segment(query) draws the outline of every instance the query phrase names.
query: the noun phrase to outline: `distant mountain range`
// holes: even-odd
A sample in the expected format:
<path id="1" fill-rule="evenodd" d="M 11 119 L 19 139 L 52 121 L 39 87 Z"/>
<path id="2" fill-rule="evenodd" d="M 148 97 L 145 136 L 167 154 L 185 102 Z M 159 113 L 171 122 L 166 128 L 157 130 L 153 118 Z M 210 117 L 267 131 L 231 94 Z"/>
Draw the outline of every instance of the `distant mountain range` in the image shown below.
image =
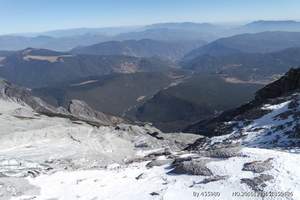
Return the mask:
<path id="1" fill-rule="evenodd" d="M 293 21 L 257 21 L 244 25 L 232 27 L 220 25 L 216 25 L 208 23 L 194 23 L 190 22 L 176 23 L 162 23 L 143 26 L 123 27 L 93 28 L 82 28 L 61 30 L 57 30 L 39 33 L 5 35 L 0 37 L 0 50 L 21 50 L 29 47 L 36 48 L 43 48 L 61 51 L 68 51 L 78 46 L 86 46 L 109 41 L 137 40 L 148 39 L 164 41 L 180 42 L 185 41 L 204 41 L 209 42 L 222 37 L 227 37 L 239 34 L 248 33 L 256 33 L 266 31 L 300 31 L 299 22 Z"/>
<path id="2" fill-rule="evenodd" d="M 93 29 L 85 28 L 81 29 L 59 30 L 39 33 L 35 34 L 11 35 L 0 36 L 0 50 L 21 50 L 29 47 L 36 48 L 43 48 L 61 51 L 68 51 L 78 46 L 86 46 L 108 41 L 138 40 L 145 39 L 150 39 L 154 40 L 179 42 L 188 41 L 210 41 L 216 39 L 216 35 L 207 24 L 187 23 L 174 23 L 171 28 L 170 23 L 155 25 L 150 26 L 111 28 L 91 28 Z M 177 28 L 174 28 L 176 24 Z"/>
<path id="3" fill-rule="evenodd" d="M 300 66 L 300 32 L 274 31 L 281 24 L 296 26 L 296 22 L 260 22 L 248 24 L 242 27 L 265 25 L 273 31 L 241 34 L 228 37 L 224 37 L 208 43 L 213 38 L 225 36 L 238 28 L 227 29 L 223 27 L 209 24 L 185 23 L 172 23 L 156 24 L 127 30 L 115 29 L 106 30 L 109 34 L 101 30 L 94 30 L 93 34 L 85 33 L 88 29 L 73 30 L 76 34 L 72 36 L 72 30 L 64 30 L 52 33 L 48 36 L 27 37 L 21 36 L 6 36 L 0 37 L 0 43 L 4 44 L 12 49 L 17 45 L 26 46 L 33 44 L 37 46 L 47 46 L 71 50 L 69 51 L 56 51 L 40 48 L 28 48 L 18 51 L 0 50 L 0 76 L 14 83 L 31 88 L 33 93 L 53 105 L 67 107 L 70 100 L 77 99 L 87 102 L 95 110 L 123 117 L 137 122 L 150 122 L 164 131 L 179 131 L 191 124 L 214 116 L 223 111 L 237 106 L 250 100 L 257 89 L 276 79 L 292 67 Z"/>
<path id="4" fill-rule="evenodd" d="M 272 21 L 260 20 L 259 21 L 255 21 L 247 24 L 245 26 L 241 27 L 241 31 L 246 32 L 255 32 L 274 31 L 300 31 L 300 22 L 295 21 L 291 20 L 276 21 Z"/>
<path id="5" fill-rule="evenodd" d="M 33 36 L 44 35 L 52 37 L 60 38 L 61 37 L 66 37 L 82 35 L 89 35 L 87 34 L 94 35 L 101 35 L 112 36 L 127 32 L 142 30 L 143 26 L 125 26 L 123 27 L 114 27 L 94 28 L 78 28 L 70 29 L 54 30 L 40 33 L 30 34 Z"/>
<path id="6" fill-rule="evenodd" d="M 0 36 L 0 49 L 3 50 L 21 50 L 27 48 L 43 48 L 62 51 L 66 51 L 71 49 L 77 46 L 85 45 L 89 45 L 109 40 L 109 37 L 101 34 L 86 34 L 84 35 L 79 35 L 64 37 L 59 37 L 59 38 L 48 36 L 36 36 L 32 37 L 28 36 L 16 36 L 10 35 L 4 36 Z"/>
<path id="7" fill-rule="evenodd" d="M 166 41 L 189 41 L 198 40 L 211 41 L 219 37 L 215 33 L 205 32 L 195 30 L 185 29 L 180 29 L 160 28 L 157 28 L 153 29 L 148 29 L 141 31 L 132 32 L 124 33 L 118 35 L 111 39 L 116 40 L 135 40 L 148 39 Z"/>
<path id="8" fill-rule="evenodd" d="M 214 56 L 234 54 L 239 52 L 254 53 L 265 53 L 283 50 L 284 49 L 294 47 L 300 47 L 300 32 L 263 32 L 259 33 L 247 34 L 236 35 L 231 37 L 223 38 L 219 39 L 204 46 L 194 50 L 185 56 L 185 60 L 190 60 L 198 56 L 205 55 L 210 55 Z"/>
<path id="9" fill-rule="evenodd" d="M 166 58 L 172 60 L 178 60 L 182 58 L 185 54 L 194 49 L 201 46 L 206 43 L 203 41 L 194 41 L 176 42 L 172 42 L 160 41 L 148 39 L 144 39 L 142 40 L 133 40 L 117 41 L 113 41 L 105 42 L 89 46 L 83 47 L 79 47 L 72 50 L 71 53 L 78 54 L 101 55 L 122 55 L 140 57 L 154 57 L 152 56 Z"/>
<path id="10" fill-rule="evenodd" d="M 196 71 L 200 73 L 210 73 L 221 74 L 227 77 L 233 77 L 240 80 L 247 81 L 265 81 L 270 82 L 279 75 L 283 74 L 291 68 L 300 66 L 300 47 L 295 47 L 276 52 L 268 53 L 248 53 L 240 52 L 234 53 L 232 52 L 227 55 L 201 55 L 183 64 L 185 69 Z"/>

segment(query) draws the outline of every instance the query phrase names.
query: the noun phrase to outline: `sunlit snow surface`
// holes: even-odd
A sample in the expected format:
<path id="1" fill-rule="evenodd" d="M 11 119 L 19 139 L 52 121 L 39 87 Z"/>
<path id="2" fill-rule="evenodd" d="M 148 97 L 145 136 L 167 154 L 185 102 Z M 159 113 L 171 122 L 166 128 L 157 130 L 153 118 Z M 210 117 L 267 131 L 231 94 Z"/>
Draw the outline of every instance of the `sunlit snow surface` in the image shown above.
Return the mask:
<path id="1" fill-rule="evenodd" d="M 294 108 L 293 109 L 289 108 L 290 101 L 285 102 L 273 105 L 264 105 L 262 109 L 270 112 L 260 118 L 254 120 L 249 123 L 239 122 L 239 125 L 232 133 L 225 135 L 217 137 L 213 137 L 211 141 L 212 143 L 221 142 L 227 139 L 240 138 L 237 141 L 242 143 L 245 146 L 251 147 L 268 148 L 282 148 L 287 149 L 292 146 L 295 151 L 295 147 L 290 143 L 296 143 L 300 144 L 300 137 L 293 137 L 296 133 L 294 130 L 295 126 L 299 124 L 300 122 L 299 116 L 300 112 L 300 107 Z M 298 112 L 295 116 L 292 114 Z"/>
<path id="2" fill-rule="evenodd" d="M 165 166 L 148 169 L 145 168 L 145 163 L 137 163 L 127 166 L 110 168 L 103 170 L 97 170 L 75 171 L 71 172 L 63 171 L 55 173 L 51 175 L 42 175 L 36 178 L 28 178 L 30 184 L 41 188 L 40 194 L 18 197 L 12 199 L 24 199 L 36 196 L 36 199 L 59 199 L 63 200 L 80 199 L 103 199 L 107 200 L 118 199 L 128 199 L 132 200 L 149 199 L 164 199 L 168 200 L 197 199 L 193 196 L 193 192 L 220 192 L 219 198 L 213 197 L 207 197 L 201 199 L 232 199 L 232 192 L 252 191 L 247 186 L 240 183 L 240 178 L 250 178 L 256 176 L 251 172 L 241 171 L 243 163 L 255 160 L 264 160 L 271 157 L 275 159 L 274 164 L 274 169 L 268 173 L 274 175 L 275 179 L 267 186 L 266 191 L 291 191 L 295 200 L 300 198 L 300 179 L 298 167 L 300 163 L 298 154 L 292 154 L 274 151 L 249 148 L 244 148 L 243 152 L 247 157 L 231 158 L 227 160 L 212 162 L 207 166 L 216 174 L 229 176 L 228 180 L 223 180 L 206 184 L 201 184 L 190 187 L 195 183 L 199 182 L 206 177 L 200 176 L 191 176 L 183 175 L 177 176 L 165 174 L 168 170 Z M 135 178 L 142 174 L 144 177 L 138 180 Z M 160 195 L 150 195 L 154 192 Z M 247 198 L 250 199 L 260 199 L 258 198 Z M 290 198 L 280 198 L 283 199 L 292 199 Z"/>
<path id="3" fill-rule="evenodd" d="M 214 175 L 227 177 L 225 179 L 207 183 L 201 183 L 207 176 L 177 175 L 167 174 L 171 170 L 169 165 L 158 166 L 147 169 L 145 165 L 150 161 L 137 161 L 126 165 L 127 161 L 161 150 L 167 147 L 175 154 L 178 149 L 167 141 L 159 141 L 146 134 L 147 129 L 136 126 L 121 126 L 122 130 L 117 130 L 113 127 L 104 127 L 96 128 L 80 122 L 74 123 L 67 119 L 49 117 L 38 115 L 32 111 L 29 107 L 10 102 L 0 100 L 0 199 L 26 200 L 30 199 L 45 200 L 135 200 L 161 199 L 168 200 L 197 199 L 218 199 L 222 200 L 243 199 L 300 199 L 300 157 L 296 148 L 287 150 L 258 148 L 262 140 L 267 140 L 270 135 L 266 135 L 267 130 L 276 123 L 280 124 L 292 119 L 288 118 L 284 122 L 273 118 L 281 112 L 286 111 L 288 102 L 276 105 L 266 105 L 264 109 L 271 109 L 270 113 L 253 122 L 243 129 L 243 134 L 248 135 L 240 141 L 247 147 L 243 147 L 241 151 L 242 156 L 233 157 L 226 159 L 212 159 L 207 165 Z M 272 197 L 233 197 L 234 192 L 253 192 L 250 187 L 241 183 L 241 179 L 257 177 L 256 173 L 242 170 L 244 163 L 255 161 L 262 161 L 272 158 L 272 169 L 263 173 L 274 176 L 274 179 L 268 182 L 264 190 L 270 192 L 290 192 L 294 196 Z M 234 132 L 232 134 L 213 138 L 212 143 L 219 142 L 238 133 Z M 217 192 L 219 196 L 201 196 L 209 192 Z M 148 148 L 136 148 L 147 142 Z M 255 132 L 252 128 L 261 128 L 266 128 Z M 288 138 L 282 138 L 283 142 Z M 27 171 L 31 172 L 29 177 Z"/>

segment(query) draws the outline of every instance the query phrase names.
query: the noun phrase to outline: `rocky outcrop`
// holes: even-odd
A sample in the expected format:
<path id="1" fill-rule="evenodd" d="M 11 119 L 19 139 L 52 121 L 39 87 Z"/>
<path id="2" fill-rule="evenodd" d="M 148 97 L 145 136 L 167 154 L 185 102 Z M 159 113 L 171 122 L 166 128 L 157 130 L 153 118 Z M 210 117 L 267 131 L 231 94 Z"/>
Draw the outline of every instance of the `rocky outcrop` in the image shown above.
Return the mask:
<path id="1" fill-rule="evenodd" d="M 57 108 L 50 105 L 45 102 L 39 98 L 32 95 L 31 90 L 26 88 L 20 87 L 9 82 L 5 80 L 0 80 L 0 98 L 2 99 L 14 101 L 24 105 L 27 105 L 32 108 L 35 112 L 49 116 L 55 117 L 55 116 L 59 117 L 68 118 L 73 121 L 79 120 L 80 121 L 84 121 L 90 124 L 95 126 L 108 125 L 115 125 L 126 121 L 121 118 L 99 112 L 94 110 L 88 106 L 85 102 L 77 100 L 72 100 L 69 105 L 67 110 L 61 107 Z"/>
<path id="2" fill-rule="evenodd" d="M 206 167 L 207 162 L 210 162 L 207 160 L 192 160 L 188 161 L 185 161 L 174 164 L 171 166 L 175 168 L 168 173 L 171 174 L 181 174 L 196 175 L 207 176 L 211 176 L 213 175 L 211 171 L 208 167 Z"/>
<path id="3" fill-rule="evenodd" d="M 257 92 L 256 95 L 255 99 L 258 100 L 262 100 L 279 97 L 284 95 L 290 92 L 292 92 L 300 89 L 300 68 L 296 69 L 293 69 L 293 68 L 278 80 L 270 84 L 269 84 Z"/>
<path id="4" fill-rule="evenodd" d="M 300 68 L 296 69 L 292 69 L 288 72 L 282 77 L 276 81 L 266 86 L 257 92 L 254 100 L 237 108 L 230 110 L 224 112 L 218 116 L 214 118 L 200 121 L 185 128 L 182 132 L 188 132 L 195 133 L 211 137 L 211 136 L 215 136 L 228 134 L 232 131 L 234 127 L 238 126 L 237 121 L 251 121 L 259 118 L 265 115 L 271 111 L 265 109 L 261 109 L 264 104 L 276 104 L 295 98 L 290 95 L 299 91 L 300 91 Z"/>
<path id="5" fill-rule="evenodd" d="M 104 125 L 115 125 L 123 122 L 125 121 L 121 118 L 99 112 L 91 108 L 89 105 L 82 101 L 78 100 L 73 100 L 69 103 L 68 107 L 68 111 L 73 115 L 83 120 L 93 121 L 98 122 Z"/>
<path id="6" fill-rule="evenodd" d="M 263 189 L 267 186 L 266 182 L 273 180 L 275 178 L 271 175 L 265 174 L 260 174 L 259 176 L 252 178 L 245 178 L 241 179 L 241 183 L 248 185 L 253 191 L 263 191 Z"/>
<path id="7" fill-rule="evenodd" d="M 56 108 L 46 103 L 39 98 L 33 96 L 30 89 L 17 86 L 7 81 L 2 79 L 1 81 L 0 79 L 0 98 L 4 99 L 9 100 L 15 101 L 19 103 L 28 105 L 29 106 L 37 112 L 40 113 L 52 113 L 63 114 L 67 114 L 67 113 L 64 109 L 60 108 Z"/>
<path id="8" fill-rule="evenodd" d="M 264 161 L 252 161 L 254 162 L 245 163 L 242 170 L 245 171 L 251 171 L 255 173 L 261 173 L 272 169 L 273 168 L 272 164 L 272 160 L 274 159 L 271 158 L 269 159 L 268 159 Z"/>

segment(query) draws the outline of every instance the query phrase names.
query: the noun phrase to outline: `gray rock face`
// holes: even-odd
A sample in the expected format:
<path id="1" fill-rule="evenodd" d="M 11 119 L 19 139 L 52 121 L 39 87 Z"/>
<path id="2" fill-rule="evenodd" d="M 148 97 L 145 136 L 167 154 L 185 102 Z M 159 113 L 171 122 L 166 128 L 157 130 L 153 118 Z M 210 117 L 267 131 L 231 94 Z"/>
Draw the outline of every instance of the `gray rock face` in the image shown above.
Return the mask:
<path id="1" fill-rule="evenodd" d="M 104 125 L 114 125 L 125 121 L 121 118 L 95 111 L 91 108 L 84 102 L 77 100 L 71 100 L 68 111 L 62 108 L 56 108 L 48 104 L 39 98 L 32 95 L 30 89 L 19 87 L 4 80 L 0 80 L 0 98 L 15 101 L 21 104 L 26 104 L 38 113 L 43 114 L 49 116 L 55 116 L 72 119 L 72 121 L 81 120 L 97 126 Z"/>
<path id="2" fill-rule="evenodd" d="M 256 97 L 257 100 L 262 100 L 270 98 L 274 98 L 279 97 L 287 93 L 295 90 L 300 89 L 300 68 L 296 69 L 292 69 L 283 76 L 283 77 L 276 81 L 266 86 L 257 92 Z"/>
<path id="3" fill-rule="evenodd" d="M 201 134 L 209 137 L 214 136 L 223 135 L 231 133 L 236 126 L 236 124 L 227 122 L 254 120 L 266 115 L 269 111 L 260 108 L 265 104 L 276 104 L 287 99 L 291 98 L 290 93 L 296 93 L 300 91 L 300 68 L 297 69 L 292 69 L 288 72 L 282 77 L 278 80 L 266 86 L 258 91 L 255 96 L 255 99 L 250 102 L 243 105 L 235 109 L 229 110 L 224 112 L 218 116 L 214 118 L 200 121 L 199 122 L 189 126 L 183 131 L 187 132 L 191 132 Z"/>
<path id="4" fill-rule="evenodd" d="M 268 159 L 264 161 L 254 161 L 249 163 L 245 163 L 242 170 L 245 171 L 251 171 L 255 173 L 261 173 L 272 169 L 273 168 L 272 163 L 272 158 L 271 158 L 269 159 Z"/>
<path id="5" fill-rule="evenodd" d="M 292 147 L 299 147 L 300 143 L 299 138 L 300 128 L 299 124 L 300 120 L 300 68 L 296 69 L 292 69 L 281 78 L 258 91 L 254 100 L 238 108 L 224 112 L 216 118 L 200 122 L 194 127 L 198 132 L 208 136 L 228 135 L 228 137 L 225 136 L 223 140 L 216 143 L 222 143 L 220 144 L 239 143 L 247 146 L 265 148 L 275 148 L 288 149 Z M 212 146 L 212 140 L 209 138 L 200 138 L 194 143 L 188 146 L 185 150 L 190 150 L 198 152 L 204 151 L 204 156 L 210 153 L 219 157 L 223 157 L 222 152 L 205 152 L 208 146 Z M 255 167 L 254 171 L 263 171 L 265 166 L 261 166 L 261 164 L 267 165 L 267 163 L 256 163 L 253 165 L 245 166 L 245 170 L 250 170 L 249 167 Z M 254 138 L 248 137 L 251 132 L 261 133 Z M 229 152 L 226 147 L 225 151 Z M 263 122 L 260 126 L 260 122 Z"/>
<path id="6" fill-rule="evenodd" d="M 275 178 L 272 175 L 262 174 L 257 177 L 255 177 L 252 179 L 247 178 L 241 179 L 241 183 L 243 183 L 249 186 L 252 190 L 257 191 L 263 191 L 263 189 L 267 186 L 266 183 L 266 182 L 270 181 Z"/>
<path id="7" fill-rule="evenodd" d="M 217 149 L 209 150 L 203 153 L 205 155 L 212 158 L 216 158 L 225 159 L 227 158 L 241 156 L 240 149 L 242 148 L 238 147 L 231 147 L 227 148 L 221 148 Z"/>
<path id="8" fill-rule="evenodd" d="M 62 114 L 67 114 L 65 110 L 60 109 L 56 109 L 56 108 L 46 103 L 39 98 L 32 96 L 30 89 L 19 87 L 4 80 L 0 80 L 0 98 L 10 100 L 12 100 L 22 104 L 26 104 L 39 113 L 43 113 L 47 114 L 51 113 Z"/>
<path id="9" fill-rule="evenodd" d="M 229 177 L 227 176 L 221 176 L 217 175 L 215 176 L 211 176 L 213 177 L 206 178 L 196 184 L 206 184 L 212 182 L 214 182 L 227 179 Z"/>
<path id="10" fill-rule="evenodd" d="M 69 105 L 68 107 L 68 111 L 73 115 L 76 116 L 81 119 L 89 121 L 93 121 L 98 122 L 103 125 L 115 125 L 123 122 L 125 121 L 121 118 L 99 112 L 94 110 L 90 107 L 84 102 L 79 100 L 72 100 Z"/>
<path id="11" fill-rule="evenodd" d="M 190 161 L 184 161 L 174 166 L 173 165 L 174 169 L 169 172 L 169 174 L 179 174 L 196 175 L 207 176 L 211 176 L 213 175 L 210 169 L 206 167 L 206 165 L 208 161 L 206 160 L 192 160 Z"/>

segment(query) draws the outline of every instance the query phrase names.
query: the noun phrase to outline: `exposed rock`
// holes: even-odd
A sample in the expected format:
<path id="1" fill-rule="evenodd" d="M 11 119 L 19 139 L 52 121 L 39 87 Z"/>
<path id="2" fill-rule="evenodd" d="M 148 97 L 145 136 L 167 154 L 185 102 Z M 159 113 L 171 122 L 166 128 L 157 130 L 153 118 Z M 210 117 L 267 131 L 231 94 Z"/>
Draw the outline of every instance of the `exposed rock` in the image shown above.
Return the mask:
<path id="1" fill-rule="evenodd" d="M 176 166 L 185 161 L 191 161 L 192 159 L 193 158 L 189 156 L 187 157 L 182 157 L 174 158 L 176 159 L 172 162 L 171 166 Z"/>
<path id="2" fill-rule="evenodd" d="M 297 69 L 292 69 L 288 72 L 282 77 L 278 80 L 266 86 L 257 92 L 256 95 L 255 99 L 260 100 L 268 99 L 271 98 L 275 98 L 281 96 L 297 89 L 300 89 L 300 70 L 299 68 Z"/>
<path id="3" fill-rule="evenodd" d="M 44 102 L 39 98 L 32 96 L 31 90 L 26 88 L 20 87 L 9 82 L 5 80 L 0 80 L 0 98 L 12 100 L 21 104 L 26 104 L 39 113 L 51 113 L 66 114 L 63 110 L 59 109 L 57 109 L 54 107 Z"/>
<path id="4" fill-rule="evenodd" d="M 230 147 L 232 148 L 228 147 L 230 148 L 222 148 L 210 150 L 204 152 L 203 154 L 207 156 L 207 157 L 216 158 L 225 159 L 227 158 L 241 156 L 240 150 L 242 149 L 239 147 Z"/>
<path id="5" fill-rule="evenodd" d="M 206 184 L 212 182 L 214 182 L 227 179 L 229 177 L 227 176 L 223 176 L 215 175 L 217 176 L 208 177 L 210 178 L 205 178 L 201 181 L 195 184 Z"/>
<path id="6" fill-rule="evenodd" d="M 210 137 L 230 134 L 230 137 L 225 137 L 220 143 L 228 142 L 229 143 L 234 141 L 243 143 L 243 138 L 245 138 L 249 132 L 258 132 L 267 138 L 269 135 L 269 139 L 259 141 L 259 136 L 252 142 L 263 147 L 272 145 L 272 147 L 288 148 L 292 146 L 298 146 L 299 143 L 295 140 L 290 139 L 288 143 L 282 139 L 283 137 L 294 138 L 300 137 L 298 133 L 300 117 L 299 104 L 300 92 L 300 68 L 296 69 L 292 69 L 281 78 L 258 91 L 254 100 L 235 109 L 223 112 L 222 114 L 212 119 L 204 120 L 187 127 L 184 131 L 196 133 Z M 206 148 L 209 143 L 209 139 L 200 138 L 194 143 L 188 146 L 186 150 L 200 151 Z M 265 122 L 280 121 L 283 123 L 273 123 L 272 127 L 268 130 L 262 126 L 254 125 L 252 129 L 250 125 L 255 121 L 264 117 L 266 117 Z M 288 106 L 281 105 L 283 109 L 279 109 L 271 106 L 283 104 L 288 102 Z M 273 110 L 279 110 L 278 114 Z M 267 116 L 272 113 L 277 115 L 275 115 Z"/>
<path id="7" fill-rule="evenodd" d="M 159 156 L 166 156 L 171 155 L 170 149 L 166 148 L 162 149 L 160 149 L 154 152 L 152 152 L 145 156 L 145 158 L 155 158 Z"/>
<path id="8" fill-rule="evenodd" d="M 202 137 L 198 139 L 192 144 L 191 144 L 185 148 L 185 150 L 192 151 L 197 151 L 204 148 L 207 144 L 209 140 L 210 139 L 206 137 Z"/>
<path id="9" fill-rule="evenodd" d="M 21 87 L 0 79 L 0 98 L 17 102 L 24 105 L 27 105 L 33 109 L 37 113 L 46 115 L 52 117 L 57 117 L 68 118 L 73 121 L 77 121 L 79 120 L 84 121 L 90 124 L 95 126 L 106 125 L 114 125 L 118 123 L 125 122 L 122 118 L 117 117 L 109 115 L 99 112 L 95 111 L 91 108 L 84 102 L 77 100 L 73 100 L 70 104 L 68 110 L 60 107 L 56 108 L 48 104 L 39 98 L 32 95 L 31 90 L 26 88 Z"/>
<path id="10" fill-rule="evenodd" d="M 179 174 L 196 175 L 207 176 L 211 176 L 213 175 L 210 169 L 206 167 L 206 165 L 208 162 L 208 160 L 192 160 L 190 161 L 186 161 L 180 162 L 180 163 L 175 165 L 173 170 L 170 171 L 169 174 Z"/>
<path id="11" fill-rule="evenodd" d="M 193 151 L 202 156 L 214 158 L 218 158 L 223 159 L 233 157 L 242 156 L 241 152 L 240 154 L 241 147 L 239 143 L 233 143 L 230 139 L 217 143 L 212 143 L 211 139 L 206 137 L 204 137 L 199 139 L 194 143 L 188 146 L 185 150 Z"/>
<path id="12" fill-rule="evenodd" d="M 150 193 L 151 196 L 156 196 L 160 194 L 156 192 L 155 192 Z"/>
<path id="13" fill-rule="evenodd" d="M 146 141 L 139 141 L 135 143 L 135 147 L 138 148 L 145 148 L 149 147 L 149 146 Z"/>
<path id="14" fill-rule="evenodd" d="M 241 183 L 247 184 L 252 190 L 257 191 L 263 191 L 263 189 L 267 186 L 265 182 L 271 181 L 271 180 L 275 178 L 271 175 L 263 174 L 261 174 L 257 177 L 252 178 L 254 179 L 246 178 L 241 179 Z"/>
<path id="15" fill-rule="evenodd" d="M 96 111 L 90 107 L 84 102 L 79 100 L 73 100 L 69 103 L 68 110 L 71 114 L 80 118 L 81 119 L 89 121 L 95 121 L 101 123 L 99 124 L 108 125 L 113 125 L 118 124 L 123 122 L 125 121 L 121 118 L 113 116 Z"/>
<path id="16" fill-rule="evenodd" d="M 143 178 L 145 174 L 143 173 L 140 174 L 134 179 L 139 180 Z"/>
<path id="17" fill-rule="evenodd" d="M 272 164 L 272 160 L 274 159 L 270 158 L 264 161 L 255 161 L 247 163 L 245 163 L 242 170 L 245 171 L 251 171 L 255 173 L 261 173 L 272 169 L 273 168 Z"/>
<path id="18" fill-rule="evenodd" d="M 147 132 L 147 134 L 159 140 L 163 140 L 164 138 L 158 135 L 160 134 L 157 132 L 152 132 L 154 133 Z"/>

